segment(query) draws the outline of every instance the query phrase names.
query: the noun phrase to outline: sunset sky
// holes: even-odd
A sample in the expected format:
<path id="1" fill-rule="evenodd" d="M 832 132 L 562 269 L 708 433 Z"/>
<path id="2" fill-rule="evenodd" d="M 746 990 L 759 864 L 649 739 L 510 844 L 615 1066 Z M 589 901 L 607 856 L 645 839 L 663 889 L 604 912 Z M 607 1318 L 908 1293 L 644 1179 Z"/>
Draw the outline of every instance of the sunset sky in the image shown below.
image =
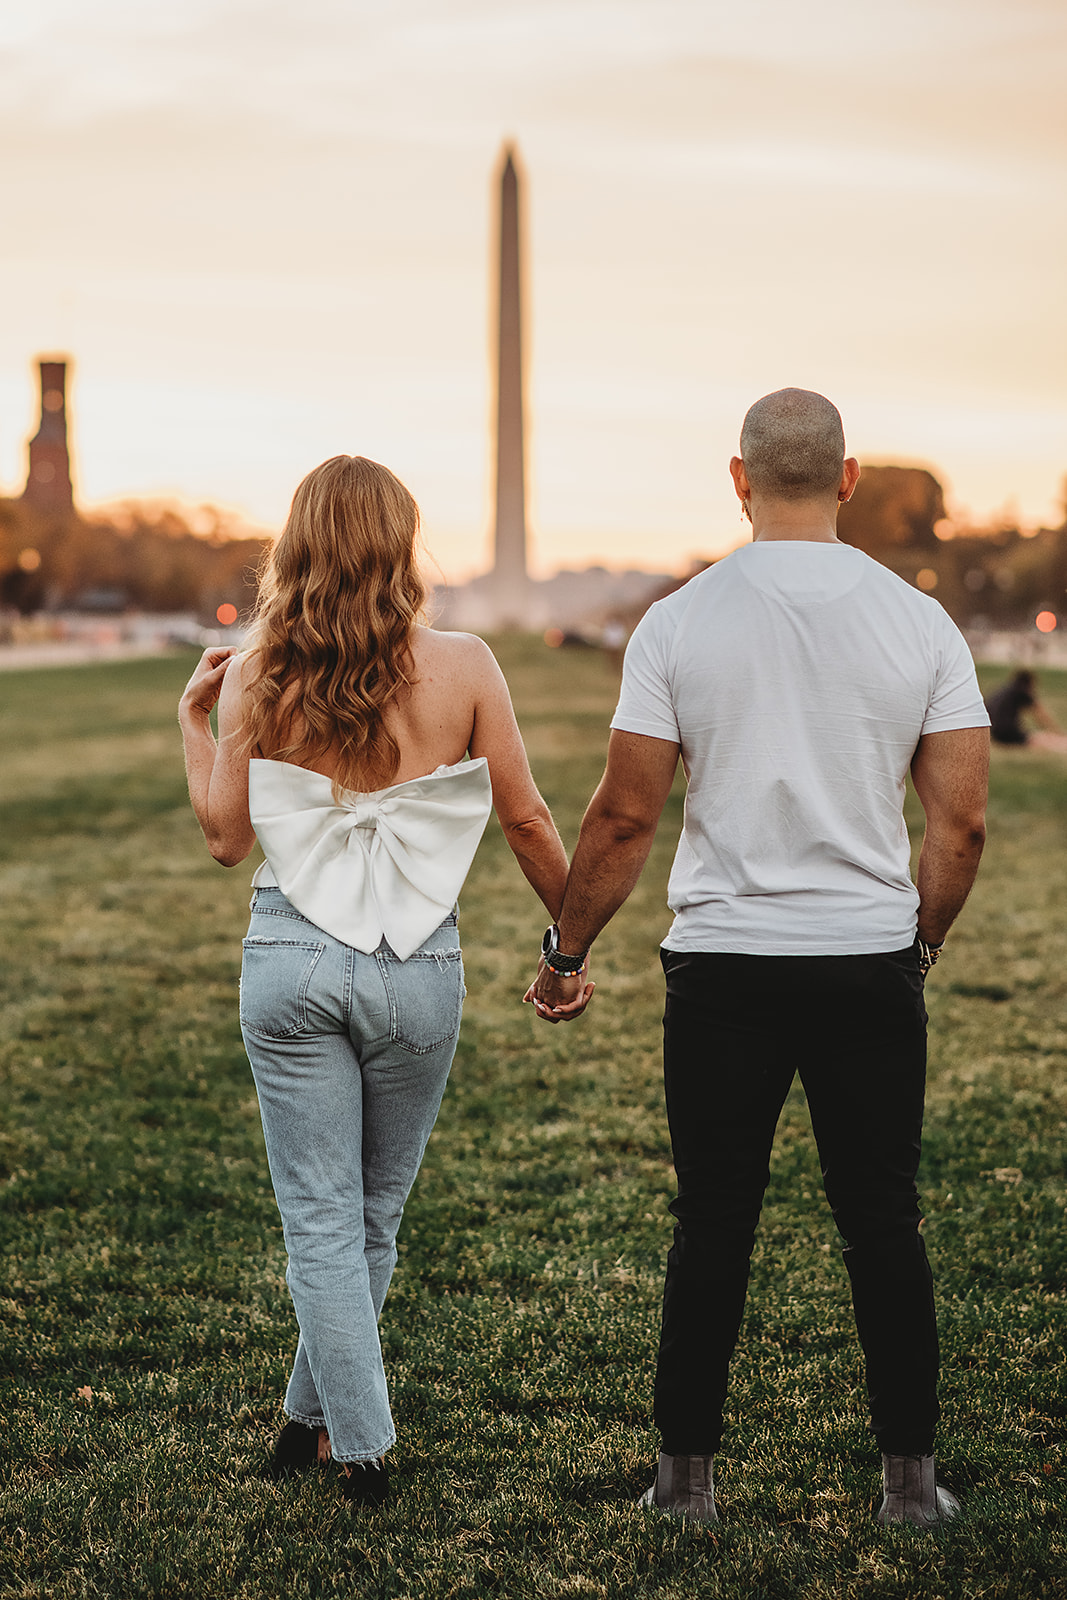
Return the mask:
<path id="1" fill-rule="evenodd" d="M 530 527 L 536 569 L 601 562 L 663 569 L 734 543 L 742 532 L 726 469 L 748 403 L 786 383 L 821 389 L 842 408 L 850 450 L 869 461 L 921 462 L 938 472 L 957 513 L 1057 521 L 1067 458 L 1067 8 L 1057 0 L 395 0 L 39 0 L 0 6 L 3 249 L 0 263 L 0 493 L 20 490 L 35 404 L 32 361 L 39 352 L 72 354 L 75 486 L 83 502 L 165 494 L 229 505 L 257 523 L 278 527 L 299 477 L 329 454 L 362 453 L 390 464 L 422 503 L 426 543 L 448 575 L 464 576 L 486 565 L 489 535 L 493 176 L 503 138 L 516 139 L 526 174 Z"/>

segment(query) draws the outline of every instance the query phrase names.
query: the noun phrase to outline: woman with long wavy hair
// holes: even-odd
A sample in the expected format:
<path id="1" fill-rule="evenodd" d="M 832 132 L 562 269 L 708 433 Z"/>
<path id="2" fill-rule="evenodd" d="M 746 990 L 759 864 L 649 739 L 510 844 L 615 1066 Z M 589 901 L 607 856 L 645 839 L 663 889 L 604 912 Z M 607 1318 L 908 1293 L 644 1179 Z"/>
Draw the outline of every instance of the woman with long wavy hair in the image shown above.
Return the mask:
<path id="1" fill-rule="evenodd" d="M 229 867 L 246 858 L 258 837 L 266 859 L 257 870 L 241 977 L 241 1025 L 259 1096 L 266 1147 L 288 1253 L 287 1278 L 300 1329 L 273 1469 L 278 1476 L 334 1458 L 348 1499 L 378 1503 L 386 1496 L 385 1454 L 395 1439 L 377 1326 L 396 1258 L 395 1238 L 442 1096 L 455 1049 L 464 992 L 455 903 L 492 806 L 525 875 L 555 921 L 567 876 L 566 856 L 548 810 L 534 784 L 503 676 L 486 644 L 474 636 L 435 632 L 418 621 L 426 593 L 416 567 L 417 506 L 389 470 L 364 458 L 341 456 L 321 464 L 298 487 L 287 523 L 265 564 L 246 651 L 206 650 L 182 697 L 180 711 L 191 802 L 213 857 Z M 209 716 L 218 701 L 219 740 L 216 747 Z"/>

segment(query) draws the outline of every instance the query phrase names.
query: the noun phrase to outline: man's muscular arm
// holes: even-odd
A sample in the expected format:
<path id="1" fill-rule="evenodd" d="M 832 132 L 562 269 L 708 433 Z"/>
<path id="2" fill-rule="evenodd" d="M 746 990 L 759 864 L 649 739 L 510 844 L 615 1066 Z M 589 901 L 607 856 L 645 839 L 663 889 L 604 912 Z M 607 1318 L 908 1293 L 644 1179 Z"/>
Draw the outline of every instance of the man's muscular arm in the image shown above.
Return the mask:
<path id="1" fill-rule="evenodd" d="M 610 737 L 606 771 L 584 817 L 558 921 L 560 950 L 573 956 L 586 951 L 632 890 L 646 862 L 677 766 L 680 745 L 675 742 L 614 730 Z M 591 991 L 583 975 L 561 976 L 543 967 L 525 998 L 533 1002 L 539 1015 L 548 1021 L 570 1020 L 581 1013 Z"/>
<path id="2" fill-rule="evenodd" d="M 918 934 L 926 944 L 940 945 L 963 905 L 975 879 L 984 844 L 989 758 L 989 729 L 971 728 L 927 734 L 920 739 L 911 766 L 914 785 L 927 821 L 916 876 L 916 885 L 919 893 Z"/>

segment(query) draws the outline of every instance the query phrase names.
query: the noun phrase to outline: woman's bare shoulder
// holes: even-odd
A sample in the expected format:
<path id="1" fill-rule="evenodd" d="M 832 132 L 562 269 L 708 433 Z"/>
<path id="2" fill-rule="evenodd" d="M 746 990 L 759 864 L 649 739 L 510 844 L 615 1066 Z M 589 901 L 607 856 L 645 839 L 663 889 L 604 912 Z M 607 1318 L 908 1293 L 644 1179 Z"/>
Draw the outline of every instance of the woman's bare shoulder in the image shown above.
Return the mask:
<path id="1" fill-rule="evenodd" d="M 412 642 L 417 671 L 421 673 L 429 672 L 474 684 L 495 679 L 499 674 L 499 669 L 492 653 L 485 641 L 472 633 L 442 632 L 420 626 L 415 632 Z"/>

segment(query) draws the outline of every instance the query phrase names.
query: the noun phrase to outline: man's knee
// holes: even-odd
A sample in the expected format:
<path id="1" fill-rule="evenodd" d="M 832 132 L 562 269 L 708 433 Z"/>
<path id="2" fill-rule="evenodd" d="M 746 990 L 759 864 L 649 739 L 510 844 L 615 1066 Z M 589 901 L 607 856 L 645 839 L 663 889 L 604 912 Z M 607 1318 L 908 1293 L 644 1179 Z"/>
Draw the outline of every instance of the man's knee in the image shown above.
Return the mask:
<path id="1" fill-rule="evenodd" d="M 834 1222 L 846 1245 L 854 1249 L 875 1246 L 882 1248 L 908 1247 L 914 1239 L 922 1219 L 916 1189 L 891 1191 L 867 1190 L 839 1193 L 833 1197 L 832 1212 Z"/>
<path id="2" fill-rule="evenodd" d="M 680 1196 L 670 1207 L 676 1219 L 673 1255 L 677 1261 L 706 1258 L 711 1262 L 717 1257 L 743 1250 L 746 1256 L 751 1253 L 762 1204 L 762 1189 L 758 1194 L 746 1196 L 703 1190 L 697 1193 Z"/>

